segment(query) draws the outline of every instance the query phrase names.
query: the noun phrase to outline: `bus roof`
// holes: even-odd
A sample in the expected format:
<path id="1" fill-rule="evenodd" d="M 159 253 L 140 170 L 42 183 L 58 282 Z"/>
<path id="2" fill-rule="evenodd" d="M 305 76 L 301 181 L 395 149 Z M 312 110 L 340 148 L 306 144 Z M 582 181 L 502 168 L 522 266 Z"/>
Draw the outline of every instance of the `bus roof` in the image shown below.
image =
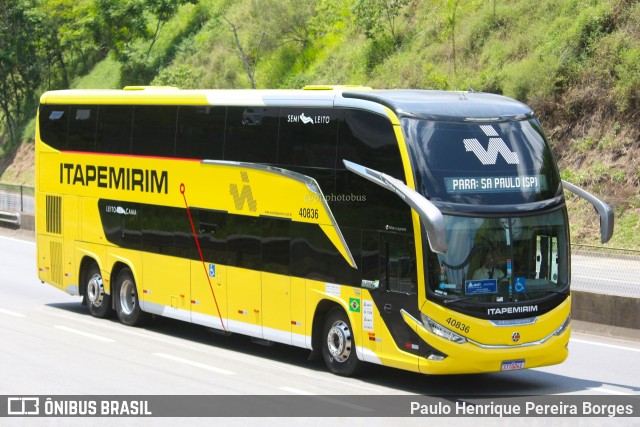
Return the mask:
<path id="1" fill-rule="evenodd" d="M 499 95 L 477 92 L 462 92 L 402 89 L 396 90 L 373 90 L 367 87 L 347 86 L 310 86 L 301 90 L 257 90 L 253 89 L 183 90 L 172 87 L 156 87 L 134 86 L 119 90 L 114 89 L 66 90 L 52 91 L 44 93 L 39 101 L 43 104 L 118 104 L 185 105 L 303 107 L 329 108 L 334 107 L 357 107 L 381 113 L 381 107 L 387 107 L 400 117 L 413 117 L 448 120 L 481 121 L 493 121 L 509 119 L 521 119 L 533 116 L 533 112 L 528 106 L 512 99 Z"/>

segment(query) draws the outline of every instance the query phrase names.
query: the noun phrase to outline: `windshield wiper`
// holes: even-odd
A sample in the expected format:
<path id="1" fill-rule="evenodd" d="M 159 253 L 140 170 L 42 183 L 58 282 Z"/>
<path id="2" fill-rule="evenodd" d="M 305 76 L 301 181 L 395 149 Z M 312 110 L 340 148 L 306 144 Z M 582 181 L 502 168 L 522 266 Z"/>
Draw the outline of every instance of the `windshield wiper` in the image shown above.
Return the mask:
<path id="1" fill-rule="evenodd" d="M 468 296 L 454 299 L 446 299 L 442 302 L 445 304 L 451 304 L 455 302 L 458 302 L 470 299 L 476 297 L 476 295 L 470 295 L 472 296 Z"/>
<path id="2" fill-rule="evenodd" d="M 550 290 L 546 289 L 548 290 L 542 290 L 546 293 L 559 294 L 568 296 L 569 294 L 570 296 L 570 292 L 566 291 L 558 291 Z"/>

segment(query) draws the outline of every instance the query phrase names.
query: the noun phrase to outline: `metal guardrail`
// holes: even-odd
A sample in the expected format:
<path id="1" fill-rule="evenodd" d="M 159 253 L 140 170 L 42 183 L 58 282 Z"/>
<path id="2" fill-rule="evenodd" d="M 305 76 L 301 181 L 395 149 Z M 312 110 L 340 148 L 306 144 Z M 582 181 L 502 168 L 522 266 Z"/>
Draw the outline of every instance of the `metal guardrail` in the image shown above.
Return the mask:
<path id="1" fill-rule="evenodd" d="M 640 251 L 627 249 L 577 244 L 572 244 L 572 290 L 636 298 L 640 298 Z"/>
<path id="2" fill-rule="evenodd" d="M 34 196 L 35 192 L 33 187 L 21 185 L 6 184 L 0 183 L 0 211 L 7 213 L 12 213 L 16 212 L 20 213 L 35 214 L 35 209 Z"/>

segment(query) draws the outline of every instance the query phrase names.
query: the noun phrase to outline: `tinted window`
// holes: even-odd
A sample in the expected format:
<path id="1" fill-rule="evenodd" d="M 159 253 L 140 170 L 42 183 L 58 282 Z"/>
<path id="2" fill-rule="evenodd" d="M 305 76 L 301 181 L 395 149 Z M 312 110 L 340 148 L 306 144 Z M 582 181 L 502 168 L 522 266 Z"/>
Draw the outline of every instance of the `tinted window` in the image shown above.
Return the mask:
<path id="1" fill-rule="evenodd" d="M 174 150 L 176 129 L 177 107 L 165 106 L 136 106 L 134 113 L 134 120 L 132 146 L 132 154 L 140 155 L 161 156 L 169 157 L 174 155 Z"/>
<path id="2" fill-rule="evenodd" d="M 352 268 L 318 225 L 312 224 L 291 222 L 291 275 L 315 280 L 360 286 L 360 274 L 359 270 Z M 360 231 L 341 228 L 341 229 L 357 265 L 360 263 Z"/>
<path id="3" fill-rule="evenodd" d="M 68 140 L 68 150 L 91 152 L 95 150 L 96 128 L 97 124 L 98 106 L 71 106 L 70 110 Z"/>
<path id="4" fill-rule="evenodd" d="M 283 108 L 281 112 L 280 127 L 280 133 L 278 145 L 278 165 L 284 165 L 307 166 L 325 168 L 335 168 L 338 121 L 338 111 L 333 109 Z"/>
<path id="5" fill-rule="evenodd" d="M 55 148 L 60 149 L 66 149 L 67 132 L 69 112 L 68 106 L 45 105 L 41 105 L 39 118 L 40 134 L 42 141 Z"/>
<path id="6" fill-rule="evenodd" d="M 174 208 L 175 251 L 175 256 L 195 259 L 199 259 L 189 218 L 185 209 L 178 208 Z"/>
<path id="7" fill-rule="evenodd" d="M 336 173 L 336 199 L 330 203 L 331 208 L 337 221 L 341 227 L 352 227 L 379 230 L 395 230 L 405 232 L 411 232 L 412 228 L 411 210 L 407 204 L 393 192 L 387 190 L 349 171 L 339 169 Z"/>
<path id="8" fill-rule="evenodd" d="M 176 140 L 176 155 L 179 157 L 201 159 L 214 159 L 219 160 L 223 159 L 223 150 L 226 109 L 225 107 L 180 107 L 178 114 L 178 124 Z"/>
<path id="9" fill-rule="evenodd" d="M 390 175 L 405 182 L 404 171 L 396 137 L 391 123 L 388 118 L 373 113 L 355 110 L 345 110 L 344 119 L 340 121 L 338 147 L 337 169 L 345 169 L 341 160 L 345 159 Z"/>
<path id="10" fill-rule="evenodd" d="M 225 212 L 208 210 L 192 210 L 192 216 L 194 220 L 199 242 L 205 261 L 210 262 L 223 263 L 227 263 L 226 253 L 227 239 L 226 221 L 229 215 Z"/>
<path id="11" fill-rule="evenodd" d="M 141 233 L 140 217 L 141 213 L 140 204 L 123 202 L 112 200 L 100 200 L 98 204 L 105 235 L 108 241 L 114 244 L 131 249 L 140 249 Z"/>
<path id="12" fill-rule="evenodd" d="M 279 108 L 241 107 L 229 107 L 227 111 L 224 156 L 225 160 L 275 164 L 277 156 L 277 150 Z"/>
<path id="13" fill-rule="evenodd" d="M 142 205 L 142 250 L 159 254 L 172 255 L 175 253 L 174 248 L 174 209 L 170 207 L 151 205 Z"/>
<path id="14" fill-rule="evenodd" d="M 290 227 L 291 221 L 273 218 L 261 218 L 262 244 L 262 268 L 266 271 L 274 273 L 288 275 L 290 270 Z"/>
<path id="15" fill-rule="evenodd" d="M 252 217 L 235 215 L 227 216 L 227 257 L 230 264 L 231 265 L 243 268 L 261 270 L 261 241 L 260 220 L 256 217 Z"/>
<path id="16" fill-rule="evenodd" d="M 96 141 L 98 152 L 125 154 L 130 154 L 133 114 L 133 106 L 114 106 L 108 105 L 99 107 L 98 125 L 98 129 Z"/>

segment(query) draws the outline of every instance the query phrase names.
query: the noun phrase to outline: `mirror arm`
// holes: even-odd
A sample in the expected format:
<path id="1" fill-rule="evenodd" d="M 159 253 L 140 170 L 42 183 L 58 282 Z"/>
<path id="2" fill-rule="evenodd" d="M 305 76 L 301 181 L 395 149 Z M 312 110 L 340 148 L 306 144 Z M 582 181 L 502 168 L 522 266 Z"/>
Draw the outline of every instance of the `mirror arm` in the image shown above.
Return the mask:
<path id="1" fill-rule="evenodd" d="M 573 193 L 586 200 L 593 205 L 600 217 L 601 240 L 602 244 L 608 242 L 612 236 L 614 229 L 614 212 L 610 205 L 582 188 L 563 180 L 562 183 L 563 188 Z"/>
<path id="2" fill-rule="evenodd" d="M 388 190 L 393 192 L 418 213 L 426 230 L 429 243 L 431 250 L 437 253 L 446 253 L 447 249 L 446 232 L 444 218 L 441 212 L 434 204 L 414 190 L 405 185 L 402 181 L 385 174 L 349 161 L 343 160 L 345 167 L 350 171 Z"/>

